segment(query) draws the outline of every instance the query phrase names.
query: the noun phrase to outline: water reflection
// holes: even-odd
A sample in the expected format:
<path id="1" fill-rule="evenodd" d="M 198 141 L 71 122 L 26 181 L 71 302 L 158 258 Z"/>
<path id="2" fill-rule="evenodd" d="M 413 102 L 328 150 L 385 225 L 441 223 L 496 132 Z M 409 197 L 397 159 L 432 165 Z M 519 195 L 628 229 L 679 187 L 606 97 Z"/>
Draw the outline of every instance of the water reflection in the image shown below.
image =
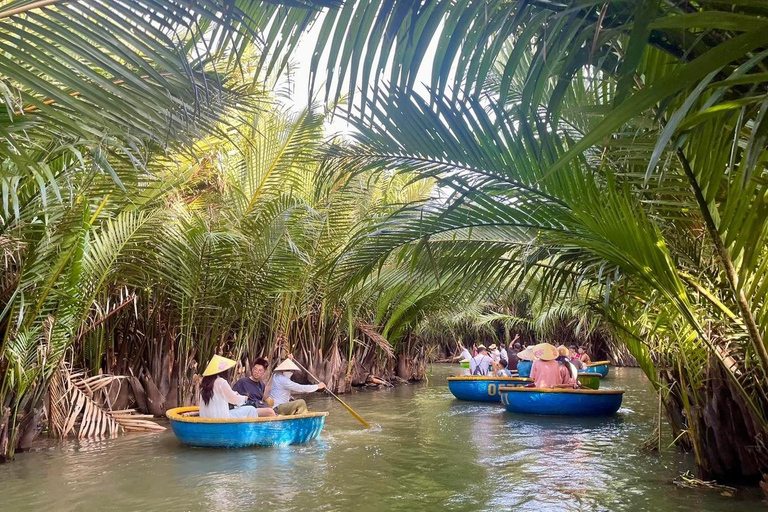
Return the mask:
<path id="1" fill-rule="evenodd" d="M 660 455 L 640 453 L 635 447 L 653 428 L 657 404 L 639 370 L 614 370 L 603 385 L 627 388 L 622 410 L 613 418 L 563 418 L 513 415 L 499 406 L 454 401 L 443 379 L 458 367 L 436 367 L 431 382 L 351 395 L 346 401 L 377 428 L 365 430 L 332 399 L 319 395 L 311 397 L 311 408 L 331 411 L 320 439 L 304 445 L 236 450 L 199 449 L 181 446 L 170 432 L 159 435 L 137 435 L 78 443 L 56 444 L 35 453 L 19 454 L 18 461 L 0 467 L 0 510 L 39 510 L 55 504 L 58 510 L 134 510 L 171 512 L 193 510 L 372 511 L 597 510 L 635 511 L 640 510 L 763 510 L 755 493 L 741 492 L 734 498 L 676 488 L 669 482 L 680 472 L 691 467 L 690 459 L 671 450 Z"/>

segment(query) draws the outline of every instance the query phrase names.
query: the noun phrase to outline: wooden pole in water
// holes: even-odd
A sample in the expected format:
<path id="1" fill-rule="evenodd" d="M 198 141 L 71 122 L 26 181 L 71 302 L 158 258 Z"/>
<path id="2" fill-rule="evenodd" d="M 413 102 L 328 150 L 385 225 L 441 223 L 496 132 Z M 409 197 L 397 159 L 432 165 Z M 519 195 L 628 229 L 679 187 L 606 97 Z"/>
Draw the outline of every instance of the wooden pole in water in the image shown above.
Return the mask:
<path id="1" fill-rule="evenodd" d="M 327 392 L 334 398 L 356 419 L 364 426 L 367 428 L 371 428 L 371 425 L 365 420 L 355 411 L 347 404 L 340 398 L 326 387 L 323 390 Z M 293 362 L 301 369 L 317 382 L 321 382 L 320 380 L 305 368 L 297 361 L 293 358 Z"/>

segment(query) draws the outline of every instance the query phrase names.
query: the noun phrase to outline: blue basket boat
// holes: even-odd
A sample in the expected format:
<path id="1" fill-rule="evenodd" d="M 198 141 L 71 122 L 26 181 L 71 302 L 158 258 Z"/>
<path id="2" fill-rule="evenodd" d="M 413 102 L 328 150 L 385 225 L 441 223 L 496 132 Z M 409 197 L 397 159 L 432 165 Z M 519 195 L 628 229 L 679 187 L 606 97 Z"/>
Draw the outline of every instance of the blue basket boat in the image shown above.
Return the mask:
<path id="1" fill-rule="evenodd" d="M 282 446 L 307 442 L 318 437 L 323 428 L 327 412 L 311 412 L 299 415 L 255 418 L 227 418 L 223 419 L 203 418 L 198 417 L 199 407 L 193 406 L 170 409 L 166 413 L 174 433 L 181 443 L 192 446 L 202 447 L 235 448 L 254 446 Z"/>
<path id="2" fill-rule="evenodd" d="M 519 377 L 529 377 L 531 372 L 532 365 L 532 361 L 519 360 L 517 364 L 517 371 Z"/>
<path id="3" fill-rule="evenodd" d="M 499 386 L 522 386 L 529 383 L 530 379 L 515 377 L 468 376 L 447 377 L 449 390 L 457 399 L 462 400 L 500 403 Z"/>
<path id="4" fill-rule="evenodd" d="M 608 376 L 610 363 L 609 361 L 598 361 L 600 362 L 588 363 L 586 369 L 581 370 L 584 372 L 593 373 L 597 373 L 604 377 Z"/>
<path id="5" fill-rule="evenodd" d="M 508 412 L 524 414 L 551 415 L 584 416 L 609 416 L 615 414 L 621 406 L 624 390 L 562 389 L 548 389 L 502 386 L 499 390 L 502 402 Z"/>

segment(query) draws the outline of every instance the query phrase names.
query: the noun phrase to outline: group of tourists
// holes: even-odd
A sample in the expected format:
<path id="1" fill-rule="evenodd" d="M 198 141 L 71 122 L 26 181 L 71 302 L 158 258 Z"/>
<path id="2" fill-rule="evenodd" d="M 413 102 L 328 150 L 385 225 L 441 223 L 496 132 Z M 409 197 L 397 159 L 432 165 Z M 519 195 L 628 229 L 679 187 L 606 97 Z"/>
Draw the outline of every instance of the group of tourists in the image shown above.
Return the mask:
<path id="1" fill-rule="evenodd" d="M 508 349 L 502 344 L 498 348 L 494 343 L 487 347 L 482 344 L 477 345 L 472 354 L 470 349 L 464 346 L 459 357 L 462 362 L 469 361 L 469 374 L 473 376 L 487 376 L 512 377 L 517 368 L 518 364 L 521 360 L 532 361 L 530 377 L 534 381 L 532 385 L 538 388 L 571 387 L 579 387 L 578 378 L 578 371 L 585 368 L 592 361 L 584 346 L 572 345 L 568 347 L 561 345 L 557 347 L 549 343 L 542 343 L 524 348 L 518 340 L 520 335 L 516 335 Z"/>
<path id="2" fill-rule="evenodd" d="M 231 388 L 226 377 L 230 369 L 237 365 L 236 361 L 215 354 L 203 373 L 199 396 L 199 416 L 205 418 L 249 418 L 301 414 L 308 411 L 306 403 L 303 399 L 292 400 L 292 393 L 309 393 L 324 389 L 326 385 L 321 382 L 317 384 L 303 385 L 292 380 L 293 373 L 301 370 L 290 355 L 274 369 L 272 379 L 265 382 L 269 363 L 265 358 L 258 358 L 252 363 L 250 376 L 244 376 Z"/>

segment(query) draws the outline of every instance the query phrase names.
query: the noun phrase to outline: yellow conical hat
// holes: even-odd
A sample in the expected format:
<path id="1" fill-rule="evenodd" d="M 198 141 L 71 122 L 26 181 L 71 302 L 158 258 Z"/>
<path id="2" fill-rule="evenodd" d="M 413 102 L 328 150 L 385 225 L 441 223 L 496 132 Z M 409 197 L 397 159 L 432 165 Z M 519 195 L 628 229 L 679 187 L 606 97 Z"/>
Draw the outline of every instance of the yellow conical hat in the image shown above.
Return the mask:
<path id="1" fill-rule="evenodd" d="M 290 359 L 286 359 L 275 368 L 274 371 L 300 371 L 300 368 Z"/>
<path id="2" fill-rule="evenodd" d="M 236 361 L 218 355 L 214 355 L 203 373 L 203 376 L 208 376 L 217 374 L 235 366 L 237 364 Z"/>
<path id="3" fill-rule="evenodd" d="M 541 343 L 533 347 L 533 353 L 536 358 L 544 361 L 548 361 L 556 359 L 559 355 L 556 347 L 548 343 Z"/>

